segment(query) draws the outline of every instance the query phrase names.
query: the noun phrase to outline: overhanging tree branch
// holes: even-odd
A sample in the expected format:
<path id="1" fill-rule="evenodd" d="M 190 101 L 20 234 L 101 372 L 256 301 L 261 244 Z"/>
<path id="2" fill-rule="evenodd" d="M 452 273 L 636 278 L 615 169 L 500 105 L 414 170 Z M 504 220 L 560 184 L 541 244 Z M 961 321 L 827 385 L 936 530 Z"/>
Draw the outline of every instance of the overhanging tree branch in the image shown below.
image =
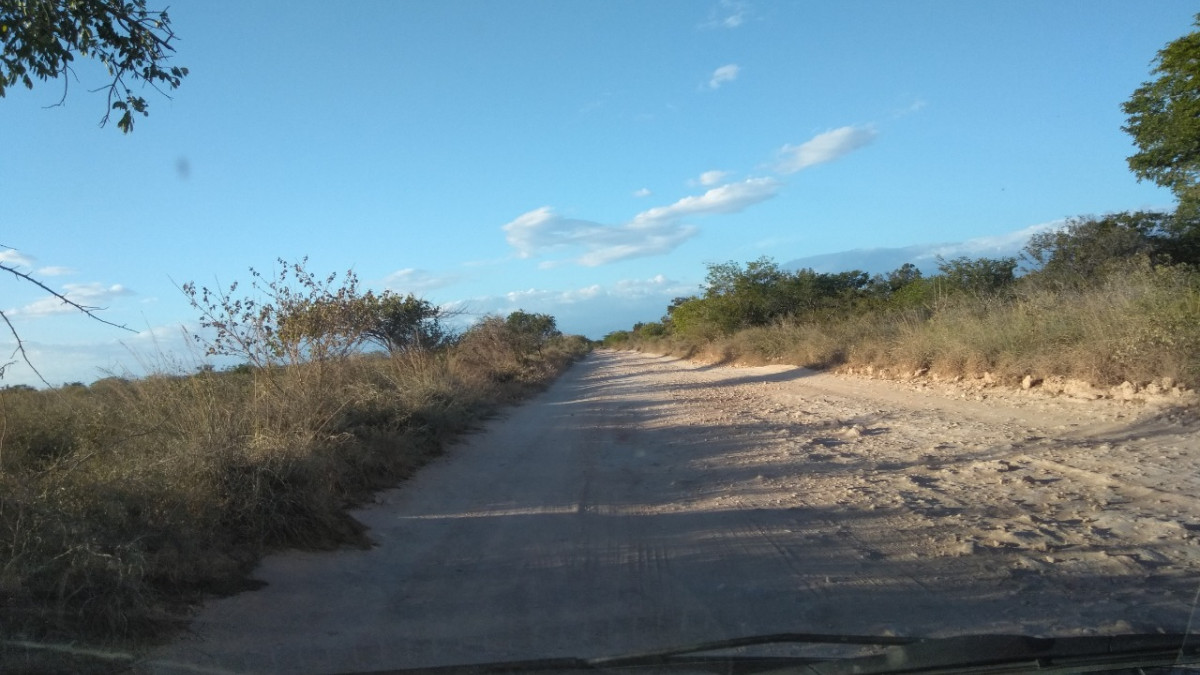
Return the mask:
<path id="1" fill-rule="evenodd" d="M 8 367 L 16 363 L 13 357 L 15 357 L 19 354 L 24 363 L 36 374 L 40 381 L 48 386 L 52 386 L 31 362 L 25 349 L 24 343 L 6 313 L 0 310 L 0 319 L 3 319 L 13 337 L 16 342 L 16 348 L 10 356 L 10 360 L 0 366 L 0 378 L 2 378 Z"/>
<path id="2" fill-rule="evenodd" d="M 58 292 L 30 274 L 17 269 L 7 264 L 0 263 L 0 270 L 9 272 L 18 278 L 34 285 L 70 307 L 98 322 L 131 332 L 137 332 L 127 326 L 109 321 L 98 316 L 94 313 L 102 308 L 83 305 L 72 300 L 62 293 Z M 16 347 L 12 353 L 8 362 L 0 365 L 0 378 L 2 378 L 6 369 L 15 363 L 15 358 L 19 355 L 21 359 L 34 373 L 42 383 L 49 387 L 52 386 L 34 365 L 29 357 L 25 348 L 25 344 L 9 317 L 4 311 L 0 309 L 0 318 L 5 324 L 16 343 Z"/>
<path id="3" fill-rule="evenodd" d="M 131 86 L 141 81 L 165 96 L 164 88 L 176 89 L 188 73 L 188 69 L 168 65 L 175 35 L 166 9 L 154 12 L 146 8 L 146 0 L 0 0 L 0 97 L 4 96 L 7 87 L 18 82 L 31 89 L 35 80 L 54 79 L 71 73 L 70 65 L 77 55 L 97 60 L 105 66 L 112 81 L 94 91 L 107 90 L 106 110 L 100 124 L 104 127 L 114 111 L 122 112 L 116 126 L 126 133 L 132 131 L 134 114 L 148 115 L 148 104 L 145 98 L 135 94 Z"/>
<path id="4" fill-rule="evenodd" d="M 91 318 L 105 324 L 131 332 L 138 332 L 126 326 L 109 321 L 97 316 L 94 312 L 105 308 L 85 306 L 70 299 L 64 294 L 56 291 L 31 275 L 0 262 L 0 270 L 7 271 L 20 278 L 37 286 L 65 304 L 81 312 Z"/>

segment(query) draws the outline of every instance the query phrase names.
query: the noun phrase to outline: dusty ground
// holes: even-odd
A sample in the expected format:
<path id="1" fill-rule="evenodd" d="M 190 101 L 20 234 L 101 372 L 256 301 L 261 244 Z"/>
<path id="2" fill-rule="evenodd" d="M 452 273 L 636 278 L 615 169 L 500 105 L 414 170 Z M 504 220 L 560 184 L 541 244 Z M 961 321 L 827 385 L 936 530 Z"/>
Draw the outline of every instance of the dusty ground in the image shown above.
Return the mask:
<path id="1" fill-rule="evenodd" d="M 958 386 L 882 381 L 781 367 L 711 368 L 666 357 L 601 351 L 576 366 L 545 394 L 493 422 L 359 516 L 379 546 L 367 551 L 283 554 L 266 559 L 258 574 L 267 587 L 207 604 L 186 636 L 140 665 L 144 672 L 187 672 L 179 663 L 242 672 L 331 672 L 557 656 L 598 656 L 744 635 L 790 631 L 947 635 L 967 632 L 1076 633 L 1185 629 L 1200 585 L 1200 422 L 1168 398 L 1147 402 L 1087 401 L 1014 390 L 967 391 Z"/>

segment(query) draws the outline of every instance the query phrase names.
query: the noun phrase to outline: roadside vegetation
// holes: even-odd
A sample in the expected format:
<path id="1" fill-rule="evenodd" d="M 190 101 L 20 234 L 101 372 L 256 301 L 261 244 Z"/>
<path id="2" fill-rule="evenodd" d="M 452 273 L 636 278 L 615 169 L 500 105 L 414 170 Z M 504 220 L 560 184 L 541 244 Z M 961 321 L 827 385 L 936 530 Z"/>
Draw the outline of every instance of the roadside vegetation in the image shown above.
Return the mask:
<path id="1" fill-rule="evenodd" d="M 217 291 L 184 286 L 205 327 L 196 340 L 211 354 L 235 357 L 241 365 L 222 370 L 206 367 L 184 374 L 168 372 L 134 380 L 108 378 L 95 383 L 43 390 L 15 386 L 0 390 L 0 670 L 50 667 L 14 642 L 114 644 L 154 636 L 184 618 L 187 604 L 207 594 L 244 589 L 247 573 L 265 552 L 284 547 L 322 548 L 369 544 L 361 528 L 346 512 L 378 489 L 396 484 L 491 411 L 536 391 L 591 347 L 585 337 L 561 335 L 552 316 L 523 312 L 485 317 L 460 334 L 448 329 L 442 310 L 410 295 L 360 293 L 353 274 L 316 278 L 300 264 L 285 265 L 274 278 L 255 275 L 249 295 L 239 296 L 237 286 Z M 54 653 L 56 667 L 70 669 L 81 665 Z"/>
<path id="2" fill-rule="evenodd" d="M 882 276 L 860 272 L 820 273 L 809 270 L 787 271 L 765 257 L 743 265 L 734 262 L 710 265 L 701 295 L 673 300 L 660 322 L 643 323 L 605 336 L 604 345 L 720 361 L 793 364 L 813 368 L 855 368 L 907 377 L 916 374 L 950 378 L 981 378 L 1010 384 L 1078 380 L 1094 385 L 1169 388 L 1200 385 L 1200 221 L 1167 212 L 1135 212 L 1073 219 L 1064 228 L 1035 235 L 1018 258 L 941 260 L 936 274 L 927 276 L 910 263 Z"/>

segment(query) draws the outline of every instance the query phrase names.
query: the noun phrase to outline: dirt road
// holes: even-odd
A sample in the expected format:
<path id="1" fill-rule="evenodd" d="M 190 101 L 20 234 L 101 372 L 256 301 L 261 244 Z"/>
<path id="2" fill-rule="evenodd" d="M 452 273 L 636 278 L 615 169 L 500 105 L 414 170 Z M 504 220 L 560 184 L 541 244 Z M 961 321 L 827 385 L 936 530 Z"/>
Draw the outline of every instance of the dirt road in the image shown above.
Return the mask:
<path id="1" fill-rule="evenodd" d="M 139 666 L 145 672 L 189 672 L 190 665 L 244 672 L 331 672 L 559 656 L 596 656 L 752 634 L 792 631 L 945 635 L 969 632 L 1073 633 L 1185 629 L 1200 582 L 1200 423 L 1161 403 L 1072 400 L 998 389 L 968 394 L 950 385 L 887 382 L 780 367 L 736 368 L 709 367 L 665 357 L 600 351 L 576 366 L 545 393 L 467 438 L 401 488 L 381 494 L 376 505 L 357 513 L 379 546 L 367 551 L 283 554 L 268 558 L 257 573 L 265 588 L 208 603 L 186 635 Z"/>

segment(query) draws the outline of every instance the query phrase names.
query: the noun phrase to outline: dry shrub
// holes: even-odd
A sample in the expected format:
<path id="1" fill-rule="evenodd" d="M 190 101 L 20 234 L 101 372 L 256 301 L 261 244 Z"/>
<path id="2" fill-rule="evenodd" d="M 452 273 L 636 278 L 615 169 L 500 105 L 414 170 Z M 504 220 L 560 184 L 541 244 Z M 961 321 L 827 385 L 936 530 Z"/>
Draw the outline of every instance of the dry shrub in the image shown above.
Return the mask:
<path id="1" fill-rule="evenodd" d="M 374 490 L 403 479 L 440 450 L 441 444 L 495 407 L 543 384 L 591 346 L 581 338 L 561 338 L 524 363 L 510 383 L 498 383 L 496 364 L 456 350 L 360 356 L 297 365 L 184 375 L 157 375 L 134 381 L 108 379 L 92 386 L 43 391 L 0 389 L 0 638 L 38 641 L 89 640 L 103 643 L 153 635 L 204 593 L 234 591 L 245 587 L 245 574 L 262 554 L 277 547 L 325 547 L 366 543 L 362 528 L 347 515 L 347 507 L 361 502 Z M 0 649 L 0 669 L 29 656 Z"/>

